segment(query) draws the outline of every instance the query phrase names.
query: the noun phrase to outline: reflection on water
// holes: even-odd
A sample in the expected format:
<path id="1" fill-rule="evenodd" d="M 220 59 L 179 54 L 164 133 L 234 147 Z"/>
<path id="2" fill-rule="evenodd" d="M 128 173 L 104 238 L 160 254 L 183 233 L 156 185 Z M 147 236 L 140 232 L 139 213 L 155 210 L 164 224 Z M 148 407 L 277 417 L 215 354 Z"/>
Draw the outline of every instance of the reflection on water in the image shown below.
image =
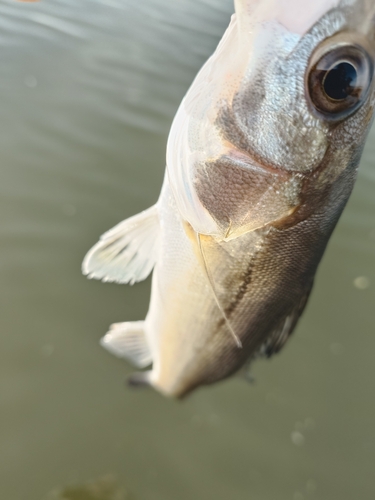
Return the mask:
<path id="1" fill-rule="evenodd" d="M 0 344 L 0 497 L 9 500 L 41 500 L 58 485 L 83 484 L 110 471 L 139 499 L 152 500 L 235 500 L 371 499 L 374 493 L 375 447 L 374 355 L 375 247 L 375 131 L 368 141 L 355 191 L 321 265 L 312 299 L 293 339 L 280 355 L 269 362 L 259 362 L 254 368 L 256 383 L 251 385 L 238 378 L 198 391 L 182 403 L 167 400 L 152 391 L 132 392 L 122 384 L 131 367 L 103 351 L 97 342 L 111 322 L 143 319 L 148 307 L 150 281 L 129 287 L 87 281 L 80 273 L 81 259 L 100 234 L 117 222 L 150 206 L 157 198 L 163 177 L 167 134 L 174 112 L 201 64 L 213 50 L 228 21 L 232 8 L 231 0 L 142 0 L 56 0 L 30 4 L 1 0 L 0 5 L 0 95 L 1 99 L 0 140 L 1 331 Z M 85 490 L 67 488 L 57 494 L 85 495 Z"/>
<path id="2" fill-rule="evenodd" d="M 62 490 L 56 490 L 50 493 L 44 500 L 131 500 L 130 495 L 126 492 L 124 488 L 118 486 L 114 476 L 109 475 L 98 479 L 98 480 L 89 482 L 83 486 L 69 487 Z"/>

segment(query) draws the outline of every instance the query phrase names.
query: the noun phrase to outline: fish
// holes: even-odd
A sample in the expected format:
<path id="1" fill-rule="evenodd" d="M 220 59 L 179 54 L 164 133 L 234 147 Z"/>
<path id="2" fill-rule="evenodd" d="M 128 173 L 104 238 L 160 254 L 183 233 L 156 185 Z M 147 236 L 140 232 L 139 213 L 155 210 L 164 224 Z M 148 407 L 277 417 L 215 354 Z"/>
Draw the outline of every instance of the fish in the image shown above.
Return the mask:
<path id="1" fill-rule="evenodd" d="M 374 114 L 375 3 L 371 0 L 316 0 L 307 4 L 296 0 L 234 0 L 235 12 L 216 50 L 200 70 L 177 111 L 168 137 L 165 176 L 159 199 L 152 207 L 122 222 L 104 234 L 84 258 L 82 269 L 85 275 L 102 281 L 132 284 L 143 280 L 153 271 L 149 309 L 145 321 L 114 323 L 100 342 L 110 352 L 129 361 L 140 370 L 130 377 L 130 384 L 151 386 L 164 396 L 182 398 L 198 388 L 218 382 L 239 373 L 257 358 L 268 358 L 281 351 L 294 330 L 310 296 L 316 272 L 332 233 L 353 189 L 362 152 Z"/>

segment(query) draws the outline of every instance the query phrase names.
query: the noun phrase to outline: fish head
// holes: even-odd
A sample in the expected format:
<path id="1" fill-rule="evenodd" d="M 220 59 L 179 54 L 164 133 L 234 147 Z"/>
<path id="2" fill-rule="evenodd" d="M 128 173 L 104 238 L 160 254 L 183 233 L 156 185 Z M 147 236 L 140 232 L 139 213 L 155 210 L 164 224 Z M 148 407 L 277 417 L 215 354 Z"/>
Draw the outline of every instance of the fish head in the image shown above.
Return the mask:
<path id="1" fill-rule="evenodd" d="M 180 213 L 196 232 L 225 240 L 236 238 L 246 232 L 289 217 L 301 206 L 303 186 L 314 177 L 317 189 L 324 189 L 346 169 L 357 167 L 367 132 L 371 124 L 374 108 L 375 6 L 372 0 L 317 0 L 308 4 L 295 0 L 235 0 L 236 13 L 216 51 L 199 73 L 182 103 L 174 121 L 168 142 L 167 161 L 169 179 Z"/>

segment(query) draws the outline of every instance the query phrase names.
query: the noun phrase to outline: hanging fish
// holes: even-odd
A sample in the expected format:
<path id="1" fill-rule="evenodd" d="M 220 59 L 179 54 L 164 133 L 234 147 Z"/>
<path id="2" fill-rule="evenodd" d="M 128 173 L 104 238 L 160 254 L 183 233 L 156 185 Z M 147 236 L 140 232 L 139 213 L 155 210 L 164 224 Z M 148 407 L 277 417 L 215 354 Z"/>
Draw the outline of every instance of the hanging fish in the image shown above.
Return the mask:
<path id="1" fill-rule="evenodd" d="M 235 0 L 236 13 L 215 52 L 200 71 L 177 112 L 168 138 L 166 175 L 159 200 L 153 207 L 122 222 L 104 235 L 84 258 L 83 274 L 105 281 L 131 284 L 145 279 L 154 268 L 149 311 L 145 321 L 118 323 L 112 326 L 101 342 L 109 351 L 132 362 L 140 369 L 152 364 L 152 369 L 135 374 L 131 381 L 149 384 L 166 396 L 182 397 L 199 386 L 214 383 L 239 371 L 248 361 L 260 356 L 269 357 L 281 349 L 294 329 L 309 297 L 317 268 L 333 230 L 352 191 L 364 143 L 372 121 L 374 106 L 375 4 L 372 0 L 316 0 L 307 4 L 298 0 Z"/>

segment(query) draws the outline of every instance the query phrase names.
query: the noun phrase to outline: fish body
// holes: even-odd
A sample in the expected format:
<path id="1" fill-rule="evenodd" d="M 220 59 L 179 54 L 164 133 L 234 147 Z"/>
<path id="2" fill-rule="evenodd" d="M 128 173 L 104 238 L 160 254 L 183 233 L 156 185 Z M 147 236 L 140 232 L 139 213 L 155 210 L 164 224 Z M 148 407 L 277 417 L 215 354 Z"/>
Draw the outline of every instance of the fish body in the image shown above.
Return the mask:
<path id="1" fill-rule="evenodd" d="M 152 369 L 134 376 L 132 381 L 150 384 L 166 396 L 182 397 L 197 387 L 221 380 L 237 372 L 249 360 L 261 355 L 268 357 L 280 350 L 291 334 L 307 302 L 317 268 L 333 230 L 352 191 L 362 150 L 373 117 L 374 93 L 375 6 L 368 0 L 319 0 L 302 12 L 296 0 L 235 0 L 236 13 L 216 51 L 201 70 L 181 104 L 172 126 L 167 146 L 167 170 L 160 198 L 154 207 L 121 223 L 102 237 L 85 258 L 82 271 L 91 277 L 130 284 L 145 278 L 154 268 L 149 312 L 144 322 L 114 324 L 101 342 L 107 349 L 142 368 L 152 364 Z"/>

